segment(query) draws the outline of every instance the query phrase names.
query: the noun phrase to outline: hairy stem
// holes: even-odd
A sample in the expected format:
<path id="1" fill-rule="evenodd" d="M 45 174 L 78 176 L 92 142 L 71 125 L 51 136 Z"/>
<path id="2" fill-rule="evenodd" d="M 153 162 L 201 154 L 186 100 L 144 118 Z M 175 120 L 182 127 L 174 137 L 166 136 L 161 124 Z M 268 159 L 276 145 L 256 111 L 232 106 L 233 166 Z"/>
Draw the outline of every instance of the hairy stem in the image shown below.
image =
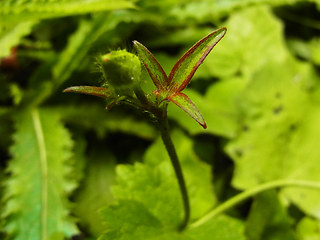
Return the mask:
<path id="1" fill-rule="evenodd" d="M 186 186 L 182 171 L 178 158 L 174 145 L 170 136 L 167 116 L 167 112 L 166 108 L 165 108 L 158 117 L 158 118 L 160 129 L 162 139 L 168 153 L 175 172 L 178 182 L 180 190 L 182 197 L 184 209 L 184 218 L 182 223 L 179 229 L 182 230 L 187 226 L 190 216 L 190 207 L 187 189 Z"/>
<path id="2" fill-rule="evenodd" d="M 316 182 L 299 180 L 276 180 L 278 181 L 267 182 L 269 183 L 262 184 L 251 189 L 245 191 L 231 198 L 212 210 L 204 216 L 199 219 L 191 224 L 190 224 L 189 228 L 194 228 L 199 226 L 203 224 L 218 215 L 235 206 L 245 200 L 264 191 L 276 188 L 283 187 L 290 187 L 288 186 L 296 187 L 320 189 L 320 182 Z"/>

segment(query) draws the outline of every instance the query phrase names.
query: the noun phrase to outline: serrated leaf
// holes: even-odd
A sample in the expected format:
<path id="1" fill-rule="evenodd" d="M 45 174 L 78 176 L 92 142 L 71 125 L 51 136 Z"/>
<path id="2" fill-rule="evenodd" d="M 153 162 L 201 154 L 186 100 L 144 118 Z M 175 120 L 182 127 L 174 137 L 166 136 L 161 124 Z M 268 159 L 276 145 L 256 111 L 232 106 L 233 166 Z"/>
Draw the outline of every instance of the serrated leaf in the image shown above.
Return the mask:
<path id="1" fill-rule="evenodd" d="M 201 114 L 197 108 L 194 104 L 189 98 L 188 96 L 180 92 L 179 92 L 175 94 L 174 94 L 169 97 L 169 100 L 173 102 L 174 103 L 188 114 L 195 120 L 205 129 L 207 128 L 207 126 Z"/>
<path id="2" fill-rule="evenodd" d="M 226 33 L 226 28 L 221 28 L 211 33 L 207 36 L 202 39 L 198 42 L 185 53 L 174 66 L 171 71 L 169 75 L 169 92 L 173 93 L 182 91 L 189 83 L 194 74 L 203 61 L 213 48 L 221 39 Z"/>
<path id="3" fill-rule="evenodd" d="M 7 234 L 12 236 L 13 240 L 22 240 L 29 239 L 36 240 L 63 239 L 77 233 L 77 228 L 75 224 L 68 215 L 68 192 L 74 187 L 74 182 L 66 177 L 70 169 L 70 164 L 68 160 L 71 156 L 71 152 L 72 142 L 69 134 L 62 125 L 58 117 L 54 112 L 47 110 L 31 109 L 33 110 L 18 113 L 15 117 L 17 130 L 14 136 L 14 144 L 11 149 L 12 157 L 7 170 L 11 174 L 6 182 L 5 195 L 4 199 L 5 205 L 2 217 L 6 218 L 4 229 Z"/>
<path id="4" fill-rule="evenodd" d="M 145 156 L 145 164 L 137 162 L 133 165 L 120 165 L 117 169 L 117 185 L 113 188 L 114 195 L 118 203 L 103 210 L 103 217 L 106 222 L 106 233 L 99 238 L 101 240 L 129 240 L 133 239 L 140 240 L 148 239 L 153 240 L 200 240 L 221 239 L 236 240 L 243 239 L 243 224 L 235 219 L 223 216 L 219 216 L 205 224 L 179 232 L 178 227 L 182 221 L 183 209 L 180 193 L 172 166 L 160 138 L 150 147 Z M 177 143 L 177 150 L 186 180 L 190 198 L 191 208 L 191 218 L 195 219 L 201 216 L 209 210 L 215 201 L 214 197 L 211 191 L 210 181 L 211 175 L 209 166 L 198 159 L 192 149 L 192 142 L 185 135 L 180 132 L 175 132 L 173 135 L 174 142 Z"/>
<path id="5" fill-rule="evenodd" d="M 152 240 L 209 240 L 213 239 L 236 240 L 244 240 L 245 238 L 243 234 L 243 224 L 239 221 L 227 216 L 219 216 L 196 228 L 187 229 L 183 232 L 179 232 L 171 228 L 164 228 L 159 220 L 152 215 L 143 204 L 132 200 L 121 200 L 118 204 L 102 211 L 103 216 L 108 226 L 113 226 L 106 231 L 98 240 L 143 240 L 147 239 Z"/>
<path id="6" fill-rule="evenodd" d="M 140 60 L 144 65 L 158 90 L 165 90 L 168 85 L 168 78 L 166 74 L 161 66 L 150 51 L 140 43 L 138 41 L 134 41 L 134 45 L 136 50 L 137 50 Z"/>
<path id="7" fill-rule="evenodd" d="M 82 14 L 119 9 L 128 8 L 133 8 L 134 6 L 133 1 L 119 0 L 68 0 L 64 1 L 58 0 L 53 0 L 49 2 L 45 2 L 37 0 L 20 1 L 4 0 L 0 2 L 0 21 L 9 22 L 9 21 L 14 22 L 30 20 L 41 19 L 46 19 L 50 18 Z"/>
<path id="8" fill-rule="evenodd" d="M 168 226 L 178 226 L 182 218 L 182 201 L 176 181 L 170 172 L 171 177 L 165 176 L 164 170 L 139 163 L 137 163 L 132 166 L 127 166 L 123 165 L 117 166 L 117 185 L 112 188 L 115 198 L 120 200 L 131 199 L 143 204 L 153 216 Z M 172 166 L 166 165 L 167 170 Z"/>
<path id="9" fill-rule="evenodd" d="M 103 98 L 110 98 L 111 96 L 111 92 L 107 89 L 102 87 L 86 86 L 72 86 L 74 87 L 70 87 L 64 90 L 64 92 L 68 92 L 79 93 L 84 94 L 91 95 Z"/>
<path id="10" fill-rule="evenodd" d="M 117 168 L 117 184 L 114 188 L 114 194 L 117 199 L 130 198 L 143 203 L 152 213 L 164 223 L 178 226 L 182 218 L 182 202 L 175 175 L 169 157 L 166 152 L 165 147 L 159 137 L 156 142 L 150 147 L 145 156 L 145 160 L 146 164 L 137 163 L 133 166 L 121 165 Z M 210 209 L 215 201 L 214 195 L 211 191 L 210 181 L 211 177 L 210 167 L 199 159 L 192 149 L 192 141 L 180 132 L 173 133 L 173 138 L 186 180 L 187 187 L 189 190 L 190 202 L 193 207 L 191 214 L 192 219 L 200 216 Z"/>
<path id="11" fill-rule="evenodd" d="M 136 201 L 130 200 L 120 200 L 119 203 L 103 210 L 102 211 L 104 221 L 107 226 L 111 227 L 107 228 L 106 233 L 99 238 L 100 240 L 107 239 L 133 239 L 137 240 L 148 239 L 152 238 L 161 232 L 161 225 L 160 221 L 153 216 L 146 208 L 143 204 Z"/>

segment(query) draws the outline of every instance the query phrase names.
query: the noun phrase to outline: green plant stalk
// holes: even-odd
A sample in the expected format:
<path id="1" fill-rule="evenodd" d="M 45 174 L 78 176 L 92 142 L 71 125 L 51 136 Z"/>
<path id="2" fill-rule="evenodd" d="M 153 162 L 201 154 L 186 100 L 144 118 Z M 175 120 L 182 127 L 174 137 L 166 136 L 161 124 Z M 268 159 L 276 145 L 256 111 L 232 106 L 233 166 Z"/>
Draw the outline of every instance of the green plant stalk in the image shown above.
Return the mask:
<path id="1" fill-rule="evenodd" d="M 150 104 L 146 96 L 145 95 L 145 94 L 141 88 L 140 85 L 137 85 L 136 87 L 135 85 L 134 92 L 136 96 L 140 102 L 144 107 L 148 107 Z"/>
<path id="2" fill-rule="evenodd" d="M 165 146 L 169 156 L 176 175 L 183 202 L 184 210 L 184 218 L 182 223 L 179 227 L 180 232 L 181 231 L 186 228 L 190 218 L 190 206 L 188 194 L 183 174 L 174 145 L 170 135 L 167 114 L 167 107 L 168 103 L 164 104 L 161 109 L 159 105 L 157 107 L 150 105 L 148 99 L 145 95 L 140 86 L 136 86 L 134 90 L 135 94 L 139 100 L 142 105 L 154 113 L 158 120 L 160 133 L 161 133 L 162 140 Z"/>
<path id="3" fill-rule="evenodd" d="M 207 222 L 216 216 L 220 214 L 242 202 L 247 199 L 264 191 L 276 188 L 283 187 L 295 187 L 312 188 L 320 190 L 320 182 L 316 182 L 299 180 L 276 180 L 278 181 L 274 181 L 263 184 L 243 192 L 231 198 L 212 210 L 202 217 L 191 224 L 189 226 L 190 229 L 195 228 Z"/>
<path id="4" fill-rule="evenodd" d="M 167 115 L 167 110 L 166 105 L 161 113 L 158 117 L 159 125 L 159 127 L 161 134 L 162 139 L 168 153 L 175 172 L 178 182 L 180 190 L 182 197 L 184 209 L 184 218 L 182 223 L 179 228 L 180 232 L 181 231 L 186 228 L 187 225 L 189 221 L 190 215 L 190 207 L 188 194 L 185 182 L 180 164 L 178 158 L 175 148 L 170 135 L 168 122 Z"/>

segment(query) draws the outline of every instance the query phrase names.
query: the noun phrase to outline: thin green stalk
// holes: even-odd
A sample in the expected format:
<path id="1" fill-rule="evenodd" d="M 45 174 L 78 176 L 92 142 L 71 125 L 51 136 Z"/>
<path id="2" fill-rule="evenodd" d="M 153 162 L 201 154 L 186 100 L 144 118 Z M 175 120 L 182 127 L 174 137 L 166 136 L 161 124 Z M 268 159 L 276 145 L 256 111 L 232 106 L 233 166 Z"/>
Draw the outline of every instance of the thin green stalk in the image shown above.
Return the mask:
<path id="1" fill-rule="evenodd" d="M 292 186 L 293 187 L 314 188 L 320 190 L 320 182 L 316 182 L 299 180 L 276 180 L 278 181 L 274 181 L 263 184 L 243 192 L 233 197 L 212 210 L 204 216 L 199 219 L 191 224 L 190 223 L 189 228 L 195 228 L 207 222 L 216 216 L 220 214 L 242 202 L 247 199 L 264 191 L 275 188 Z"/>
<path id="2" fill-rule="evenodd" d="M 161 135 L 164 144 L 168 153 L 175 172 L 178 182 L 180 190 L 182 197 L 184 209 L 184 218 L 182 223 L 179 229 L 182 230 L 186 227 L 189 221 L 190 215 L 190 207 L 188 194 L 185 182 L 180 164 L 178 158 L 174 145 L 170 136 L 170 135 L 167 116 L 167 112 L 166 107 L 158 117 Z"/>
<path id="3" fill-rule="evenodd" d="M 140 86 L 139 85 L 134 88 L 134 92 L 137 98 L 138 98 L 142 105 L 147 106 L 149 106 L 150 105 L 148 100 Z"/>

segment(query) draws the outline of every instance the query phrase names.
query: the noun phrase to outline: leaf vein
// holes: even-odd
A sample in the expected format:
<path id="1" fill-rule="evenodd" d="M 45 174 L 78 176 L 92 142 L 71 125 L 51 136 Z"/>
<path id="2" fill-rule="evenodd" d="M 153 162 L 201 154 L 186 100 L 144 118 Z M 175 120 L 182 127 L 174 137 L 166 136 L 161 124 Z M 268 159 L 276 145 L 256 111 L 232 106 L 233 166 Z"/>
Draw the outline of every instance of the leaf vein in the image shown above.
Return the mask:
<path id="1" fill-rule="evenodd" d="M 37 143 L 39 148 L 40 165 L 41 171 L 41 239 L 47 239 L 47 223 L 46 218 L 47 220 L 48 204 L 48 168 L 46 145 L 41 122 L 39 113 L 36 109 L 32 113 L 32 117 L 34 129 L 36 134 Z"/>

